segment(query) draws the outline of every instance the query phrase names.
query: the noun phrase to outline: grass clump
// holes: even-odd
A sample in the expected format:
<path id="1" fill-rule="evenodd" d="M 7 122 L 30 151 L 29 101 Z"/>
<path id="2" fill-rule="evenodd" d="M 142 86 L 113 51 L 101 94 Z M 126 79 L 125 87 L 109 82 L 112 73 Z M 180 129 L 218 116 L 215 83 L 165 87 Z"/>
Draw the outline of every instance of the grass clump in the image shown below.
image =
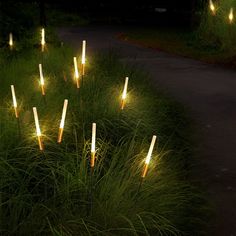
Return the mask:
<path id="1" fill-rule="evenodd" d="M 201 21 L 198 31 L 200 43 L 206 47 L 212 48 L 219 51 L 226 52 L 230 53 L 230 51 L 235 51 L 235 43 L 234 43 L 236 35 L 235 24 L 235 19 L 230 23 L 229 19 L 230 9 L 236 10 L 236 0 L 222 0 L 220 1 L 213 1 L 215 9 L 215 13 L 211 11 L 208 6 L 204 9 L 202 14 Z M 235 12 L 234 13 L 235 16 Z"/>
<path id="2" fill-rule="evenodd" d="M 129 30 L 120 35 L 121 39 L 140 44 L 146 47 L 156 48 L 157 49 L 187 57 L 199 59 L 211 63 L 219 63 L 229 65 L 235 67 L 236 62 L 235 57 L 235 40 L 236 36 L 235 19 L 236 0 L 221 0 L 219 1 L 212 1 L 215 8 L 215 14 L 210 10 L 209 3 L 211 1 L 202 1 L 197 4 L 202 5 L 200 10 L 196 9 L 195 15 L 199 17 L 199 25 L 194 29 L 178 29 L 170 28 L 166 29 L 158 28 L 151 28 L 135 29 Z M 233 19 L 230 24 L 229 17 L 231 8 L 233 9 Z"/>
<path id="3" fill-rule="evenodd" d="M 198 191 L 191 186 L 187 180 L 188 171 L 186 165 L 190 158 L 190 148 L 187 135 L 186 122 L 181 108 L 158 92 L 153 90 L 147 77 L 140 71 L 121 64 L 114 53 L 101 54 L 89 59 L 86 68 L 87 73 L 82 82 L 81 88 L 77 90 L 73 79 L 73 52 L 67 47 L 56 48 L 50 47 L 43 55 L 37 48 L 15 56 L 6 55 L 6 51 L 2 52 L 0 76 L 1 80 L 0 95 L 0 163 L 1 174 L 0 189 L 0 234 L 5 235 L 187 235 L 201 234 L 205 203 Z M 147 175 L 139 191 L 140 179 L 145 157 L 153 134 L 157 134 L 158 140 Z M 93 174 L 89 168 L 92 122 L 97 122 L 96 162 Z M 38 149 L 32 110 L 33 105 L 37 107 L 45 148 L 42 153 Z M 56 143 L 64 98 L 69 100 L 62 145 Z M 12 107 L 10 87 L 14 83 L 19 107 L 21 136 L 19 136 L 17 124 Z M 128 100 L 124 111 L 120 111 L 120 100 L 125 76 L 129 76 Z M 40 92 L 38 66 L 42 62 L 46 85 L 46 105 L 43 100 Z"/>

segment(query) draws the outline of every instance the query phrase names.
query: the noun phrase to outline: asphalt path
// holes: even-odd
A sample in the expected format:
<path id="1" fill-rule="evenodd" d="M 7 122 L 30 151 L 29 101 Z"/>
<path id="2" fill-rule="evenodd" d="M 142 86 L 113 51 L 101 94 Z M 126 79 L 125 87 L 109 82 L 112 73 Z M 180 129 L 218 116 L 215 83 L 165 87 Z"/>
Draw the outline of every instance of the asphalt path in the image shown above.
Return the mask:
<path id="1" fill-rule="evenodd" d="M 194 175 L 205 187 L 209 196 L 209 200 L 214 206 L 216 210 L 216 215 L 209 223 L 208 236 L 236 236 L 236 71 L 186 58 L 131 44 L 128 42 L 118 40 L 116 36 L 120 33 L 125 32 L 125 28 L 100 27 L 95 27 L 78 28 L 62 28 L 58 29 L 59 36 L 62 41 L 68 43 L 75 48 L 76 52 L 81 52 L 81 43 L 84 38 L 87 42 L 87 51 L 88 57 L 93 55 L 98 51 L 104 51 L 112 49 L 117 51 L 123 61 L 133 64 L 142 68 L 149 73 L 150 77 L 153 81 L 155 86 L 164 90 L 178 101 L 188 108 L 191 115 L 196 124 L 197 130 L 198 144 L 195 149 L 195 157 L 200 163 L 194 171 Z"/>

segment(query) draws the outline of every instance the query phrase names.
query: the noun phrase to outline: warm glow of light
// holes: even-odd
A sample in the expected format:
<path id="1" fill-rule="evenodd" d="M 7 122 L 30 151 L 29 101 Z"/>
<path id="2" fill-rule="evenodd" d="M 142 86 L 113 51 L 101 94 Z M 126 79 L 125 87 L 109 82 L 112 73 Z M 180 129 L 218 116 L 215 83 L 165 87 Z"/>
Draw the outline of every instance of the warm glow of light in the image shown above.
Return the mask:
<path id="1" fill-rule="evenodd" d="M 11 32 L 9 35 L 9 45 L 12 49 L 13 45 L 13 34 Z"/>
<path id="2" fill-rule="evenodd" d="M 77 63 L 77 59 L 78 58 L 74 57 L 74 74 L 76 79 L 80 78 L 79 77 L 78 67 Z"/>
<path id="3" fill-rule="evenodd" d="M 37 108 L 35 107 L 33 107 L 34 121 L 35 119 L 36 134 L 38 138 L 39 148 L 41 150 L 43 150 L 44 149 L 41 137 L 41 132 L 39 124 L 38 116 L 37 112 Z"/>
<path id="4" fill-rule="evenodd" d="M 94 152 L 95 154 L 95 147 L 96 133 L 96 123 L 93 123 L 92 126 L 92 139 L 91 148 L 91 152 Z"/>
<path id="5" fill-rule="evenodd" d="M 81 63 L 84 64 L 85 64 L 86 48 L 86 40 L 83 40 L 82 45 L 82 59 Z"/>
<path id="6" fill-rule="evenodd" d="M 122 99 L 126 99 L 127 94 L 128 80 L 130 78 L 126 77 L 125 82 L 125 83 L 122 95 Z"/>
<path id="7" fill-rule="evenodd" d="M 142 176 L 140 177 L 145 178 L 147 173 L 149 162 L 150 164 L 150 161 L 153 150 L 156 140 L 156 136 L 154 135 L 153 135 L 151 143 L 149 149 L 147 156 L 145 160 L 145 163 L 144 168 L 142 174 Z"/>
<path id="8" fill-rule="evenodd" d="M 145 162 L 146 165 L 147 163 L 147 166 L 150 162 L 151 157 L 153 150 L 156 140 L 156 136 L 154 135 L 153 135 L 151 143 L 149 149 Z"/>
<path id="9" fill-rule="evenodd" d="M 231 8 L 230 11 L 228 18 L 229 18 L 229 23 L 232 23 L 234 18 L 233 12 L 233 8 Z"/>
<path id="10" fill-rule="evenodd" d="M 92 126 L 92 135 L 91 150 L 91 157 L 90 166 L 93 168 L 95 164 L 95 153 L 96 153 L 95 149 L 96 133 L 96 123 L 93 123 Z"/>
<path id="11" fill-rule="evenodd" d="M 43 85 L 44 85 L 44 79 L 42 69 L 42 64 L 39 64 L 39 68 L 40 78 L 40 84 Z"/>
<path id="12" fill-rule="evenodd" d="M 62 139 L 63 131 L 65 120 L 68 103 L 68 101 L 66 98 L 64 101 L 63 111 L 62 112 L 62 116 L 59 128 L 58 141 L 58 143 L 61 143 Z"/>
<path id="13" fill-rule="evenodd" d="M 42 64 L 39 64 L 39 68 L 40 78 L 40 82 L 42 93 L 42 95 L 45 95 L 44 84 L 45 84 L 44 81 L 43 73 L 42 68 Z"/>
<path id="14" fill-rule="evenodd" d="M 60 124 L 60 128 L 64 128 L 64 124 L 67 110 L 68 102 L 68 101 L 66 98 L 64 101 L 63 111 L 62 112 L 62 116 Z"/>
<path id="15" fill-rule="evenodd" d="M 17 119 L 18 118 L 17 103 L 15 93 L 14 85 L 11 85 L 11 90 L 13 102 L 13 106 L 15 111 L 15 115 Z"/>
<path id="16" fill-rule="evenodd" d="M 12 94 L 13 104 L 14 108 L 17 108 L 17 103 L 15 94 L 14 85 L 11 85 L 11 90 Z"/>
<path id="17" fill-rule="evenodd" d="M 77 84 L 77 88 L 81 87 L 79 85 L 79 73 L 78 69 L 77 58 L 76 57 L 72 58 L 74 59 L 74 76 Z"/>
<path id="18" fill-rule="evenodd" d="M 125 101 L 127 94 L 128 80 L 130 78 L 126 77 L 125 82 L 125 83 L 122 95 L 121 108 L 123 110 L 125 105 Z"/>
<path id="19" fill-rule="evenodd" d="M 215 14 L 215 7 L 212 0 L 210 0 L 209 3 L 209 7 L 213 14 Z"/>
<path id="20" fill-rule="evenodd" d="M 42 52 L 44 52 L 45 44 L 46 44 L 45 39 L 45 30 L 43 27 L 41 30 L 41 48 Z"/>
<path id="21" fill-rule="evenodd" d="M 45 30 L 43 27 L 41 30 L 41 45 L 44 46 L 45 44 Z"/>
<path id="22" fill-rule="evenodd" d="M 35 120 L 36 134 L 37 136 L 41 136 L 41 132 L 39 124 L 38 116 L 37 112 L 37 108 L 35 107 L 33 107 L 34 120 Z"/>

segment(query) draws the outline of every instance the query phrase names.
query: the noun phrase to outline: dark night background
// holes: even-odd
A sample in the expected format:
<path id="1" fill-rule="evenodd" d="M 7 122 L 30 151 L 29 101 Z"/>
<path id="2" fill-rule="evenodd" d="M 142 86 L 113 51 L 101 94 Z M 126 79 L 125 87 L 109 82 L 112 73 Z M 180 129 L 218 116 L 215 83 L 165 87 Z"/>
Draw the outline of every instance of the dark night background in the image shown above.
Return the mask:
<path id="1" fill-rule="evenodd" d="M 52 2 L 48 1 L 0 1 L 1 20 L 1 24 L 7 24 L 7 29 L 11 28 L 11 24 L 21 24 L 27 27 L 33 26 L 34 22 L 28 19 L 28 15 L 33 13 L 25 7 L 25 3 L 31 4 L 38 9 L 38 13 L 40 16 L 41 26 L 47 23 L 45 15 L 52 9 L 57 9 L 62 10 L 68 13 L 76 13 L 89 20 L 90 24 L 124 24 L 153 25 L 164 26 L 195 27 L 198 23 L 199 16 L 198 14 L 206 2 L 205 0 L 198 1 L 196 0 L 183 0 L 179 1 L 173 0 L 168 0 L 144 1 L 140 2 L 136 1 L 127 1 L 123 0 L 115 1 L 107 1 L 109 0 L 97 1 L 88 0 L 72 1 L 56 1 Z"/>

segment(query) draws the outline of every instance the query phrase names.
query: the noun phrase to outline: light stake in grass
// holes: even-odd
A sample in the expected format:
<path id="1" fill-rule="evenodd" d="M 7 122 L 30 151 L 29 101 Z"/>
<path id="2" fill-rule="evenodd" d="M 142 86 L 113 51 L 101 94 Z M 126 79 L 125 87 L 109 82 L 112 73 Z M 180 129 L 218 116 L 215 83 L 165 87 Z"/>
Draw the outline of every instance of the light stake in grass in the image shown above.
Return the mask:
<path id="1" fill-rule="evenodd" d="M 44 149 L 41 136 L 42 136 L 39 124 L 38 116 L 37 112 L 37 108 L 35 107 L 33 107 L 33 111 L 35 123 L 36 130 L 36 134 L 38 138 L 39 148 L 41 151 L 44 150 Z"/>
<path id="2" fill-rule="evenodd" d="M 13 102 L 13 106 L 15 111 L 15 114 L 16 118 L 19 118 L 19 116 L 17 108 L 17 103 L 15 93 L 14 85 L 11 85 L 11 90 Z"/>
<path id="3" fill-rule="evenodd" d="M 44 52 L 45 44 L 46 44 L 45 39 L 45 30 L 43 27 L 41 30 L 41 48 L 42 52 Z"/>
<path id="4" fill-rule="evenodd" d="M 84 76 L 85 72 L 85 63 L 86 49 L 86 40 L 83 40 L 82 45 L 82 57 L 81 61 L 82 67 L 82 76 Z"/>
<path id="5" fill-rule="evenodd" d="M 122 95 L 121 108 L 123 111 L 125 104 L 125 102 L 127 95 L 128 79 L 130 78 L 126 77 L 125 82 L 125 83 Z"/>
<path id="6" fill-rule="evenodd" d="M 42 69 L 42 64 L 39 64 L 39 68 L 40 78 L 40 83 L 41 87 L 42 95 L 45 96 L 45 92 L 44 85 L 45 85 L 44 80 Z"/>
<path id="7" fill-rule="evenodd" d="M 230 10 L 229 16 L 228 14 L 229 22 L 231 25 L 232 23 L 234 18 L 233 9 L 232 7 Z"/>
<path id="8" fill-rule="evenodd" d="M 13 35 L 11 32 L 9 35 L 9 46 L 12 51 L 13 48 Z"/>
<path id="9" fill-rule="evenodd" d="M 74 75 L 76 82 L 77 88 L 80 88 L 79 79 L 79 73 L 78 69 L 77 58 L 76 57 L 72 58 L 74 59 Z"/>
<path id="10" fill-rule="evenodd" d="M 215 12 L 216 10 L 212 0 L 210 0 L 209 3 L 209 7 L 213 15 L 215 15 Z"/>
<path id="11" fill-rule="evenodd" d="M 11 85 L 11 90 L 13 102 L 13 106 L 15 111 L 15 115 L 17 120 L 18 130 L 19 138 L 21 138 L 21 129 L 19 117 L 17 106 L 17 103 L 15 93 L 14 85 Z"/>
<path id="12" fill-rule="evenodd" d="M 149 162 L 150 164 L 150 161 L 153 150 L 156 140 L 156 136 L 154 135 L 153 135 L 151 143 L 149 149 L 147 156 L 145 160 L 145 163 L 143 171 L 141 177 L 144 178 L 145 178 L 147 173 Z"/>
<path id="13" fill-rule="evenodd" d="M 93 175 L 95 163 L 95 156 L 96 152 L 95 148 L 96 136 L 96 123 L 92 123 L 92 135 L 91 150 L 91 154 L 90 165 L 91 169 L 90 174 L 90 186 L 88 194 L 88 202 L 90 202 L 89 207 L 87 210 L 87 215 L 90 215 L 92 213 L 93 193 L 93 187 L 94 189 L 93 182 Z"/>
<path id="14" fill-rule="evenodd" d="M 93 123 L 92 126 L 92 135 L 91 150 L 91 159 L 90 164 L 91 168 L 94 168 L 95 162 L 95 153 L 96 153 L 95 149 L 96 133 L 96 123 Z"/>
<path id="15" fill-rule="evenodd" d="M 64 101 L 63 111 L 62 112 L 62 116 L 59 129 L 58 139 L 58 143 L 61 143 L 62 139 L 63 132 L 65 120 L 68 103 L 68 101 L 66 98 Z"/>

